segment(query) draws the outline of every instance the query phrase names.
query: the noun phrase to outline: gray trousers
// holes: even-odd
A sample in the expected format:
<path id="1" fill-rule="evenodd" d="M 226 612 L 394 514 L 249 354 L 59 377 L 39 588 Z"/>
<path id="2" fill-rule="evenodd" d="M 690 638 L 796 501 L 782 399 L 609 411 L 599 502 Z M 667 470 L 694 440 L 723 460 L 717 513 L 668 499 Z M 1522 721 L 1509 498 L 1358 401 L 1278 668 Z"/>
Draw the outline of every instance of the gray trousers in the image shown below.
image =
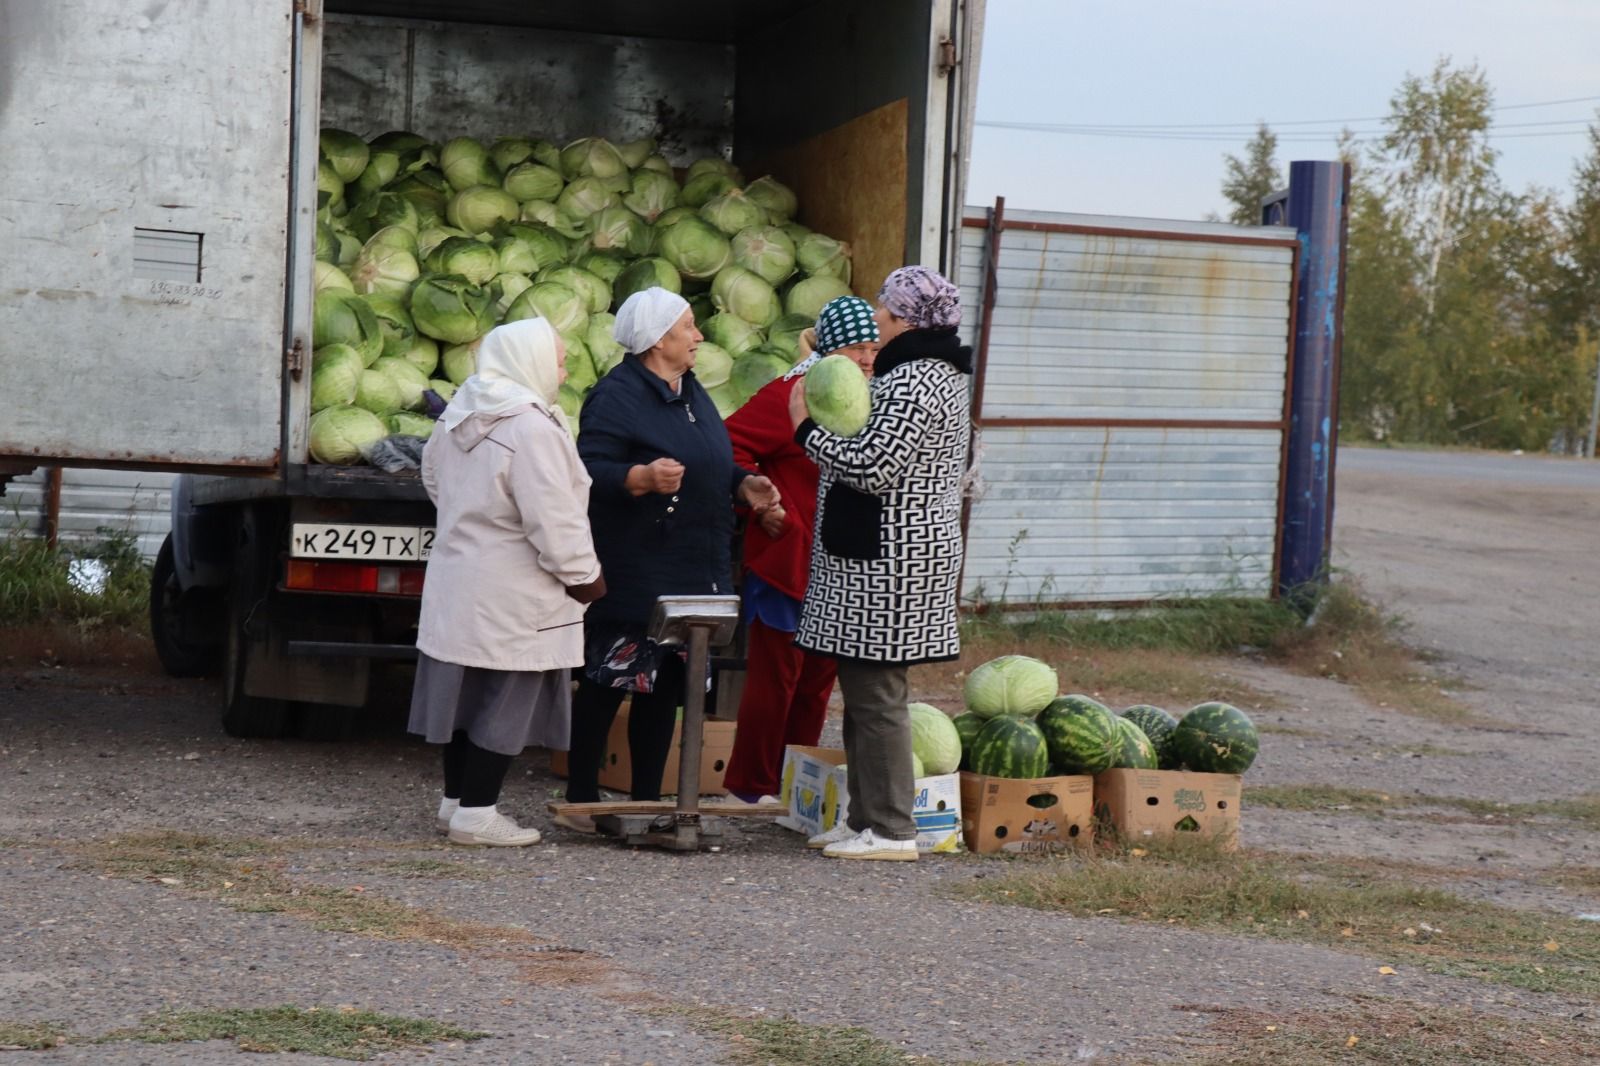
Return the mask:
<path id="1" fill-rule="evenodd" d="M 911 736 L 907 699 L 907 666 L 842 659 L 838 660 L 838 678 L 844 703 L 843 736 L 846 754 L 849 801 L 848 827 L 858 832 L 869 828 L 878 836 L 894 840 L 914 840 L 917 834 L 912 812 L 914 797 Z"/>

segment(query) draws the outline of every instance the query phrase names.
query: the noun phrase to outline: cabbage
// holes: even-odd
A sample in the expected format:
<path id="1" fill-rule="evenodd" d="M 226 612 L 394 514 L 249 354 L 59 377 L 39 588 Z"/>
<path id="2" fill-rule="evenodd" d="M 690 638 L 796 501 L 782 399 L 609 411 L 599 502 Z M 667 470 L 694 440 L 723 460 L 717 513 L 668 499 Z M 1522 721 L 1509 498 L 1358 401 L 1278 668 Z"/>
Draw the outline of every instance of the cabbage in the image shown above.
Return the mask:
<path id="1" fill-rule="evenodd" d="M 704 332 L 711 320 L 719 313 L 708 291 L 691 294 L 685 294 L 690 306 L 697 328 Z"/>
<path id="2" fill-rule="evenodd" d="M 373 369 L 385 374 L 393 381 L 400 393 L 400 402 L 399 407 L 413 410 L 420 409 L 423 403 L 421 394 L 428 388 L 428 379 L 426 374 L 406 360 L 398 357 L 381 357 L 373 365 Z"/>
<path id="3" fill-rule="evenodd" d="M 439 151 L 439 165 L 445 178 L 454 189 L 463 190 L 476 186 L 499 186 L 500 176 L 486 149 L 476 140 L 466 137 L 459 137 L 446 142 Z"/>
<path id="4" fill-rule="evenodd" d="M 865 375 L 851 357 L 841 354 L 825 356 L 806 372 L 804 384 L 806 402 L 813 420 L 828 432 L 845 437 L 852 437 L 858 434 L 866 424 L 870 409 L 870 394 Z"/>
<path id="5" fill-rule="evenodd" d="M 425 227 L 439 224 L 444 218 L 450 196 L 450 188 L 441 175 L 431 171 L 420 171 L 397 179 L 386 191 L 403 197 L 411 202 L 417 213 L 420 226 Z"/>
<path id="6" fill-rule="evenodd" d="M 377 319 L 383 339 L 382 356 L 400 356 L 410 349 L 416 336 L 414 324 L 406 307 L 405 296 L 381 292 L 375 292 L 366 296 L 365 300 Z"/>
<path id="7" fill-rule="evenodd" d="M 609 282 L 577 266 L 562 266 L 541 272 L 536 280 L 540 283 L 552 282 L 564 286 L 579 296 L 583 302 L 585 315 L 606 311 L 611 306 L 612 290 Z"/>
<path id="8" fill-rule="evenodd" d="M 494 165 L 503 171 L 508 171 L 513 167 L 526 161 L 533 156 L 534 146 L 530 139 L 518 137 L 503 137 L 496 140 L 489 150 L 489 156 Z"/>
<path id="9" fill-rule="evenodd" d="M 500 270 L 500 260 L 495 248 L 470 237 L 449 237 L 425 256 L 428 271 L 439 274 L 461 275 L 474 285 L 482 285 L 490 281 Z"/>
<path id="10" fill-rule="evenodd" d="M 810 233 L 796 240 L 796 261 L 801 271 L 808 275 L 831 275 L 847 283 L 851 280 L 850 247 L 846 244 L 819 233 Z"/>
<path id="11" fill-rule="evenodd" d="M 325 290 L 343 291 L 353 293 L 354 289 L 349 277 L 334 264 L 318 261 L 313 268 L 314 292 L 319 293 Z"/>
<path id="12" fill-rule="evenodd" d="M 565 364 L 568 374 L 567 383 L 580 390 L 586 390 L 598 381 L 598 373 L 588 348 L 581 336 L 575 333 L 563 333 L 562 339 L 566 352 Z"/>
<path id="13" fill-rule="evenodd" d="M 534 200 L 523 203 L 520 217 L 523 222 L 535 222 L 547 227 L 568 240 L 577 240 L 587 235 L 590 229 L 586 218 L 582 219 L 575 218 L 554 203 Z"/>
<path id="14" fill-rule="evenodd" d="M 768 383 L 786 373 L 791 367 L 781 356 L 759 349 L 753 349 L 735 359 L 729 382 L 742 403 L 746 402 Z"/>
<path id="15" fill-rule="evenodd" d="M 705 175 L 721 175 L 737 185 L 743 185 L 743 176 L 740 169 L 722 157 L 705 157 L 691 163 L 686 173 L 686 179 L 693 179 Z"/>
<path id="16" fill-rule="evenodd" d="M 814 325 L 814 319 L 785 313 L 767 330 L 767 345 L 775 350 L 781 351 L 792 364 L 796 363 L 805 355 L 810 354 L 801 350 L 800 335 L 807 329 Z"/>
<path id="17" fill-rule="evenodd" d="M 493 299 L 490 290 L 474 285 L 461 275 L 433 274 L 421 278 L 412 291 L 409 305 L 413 320 L 419 332 L 449 344 L 462 344 L 478 339 L 493 326 Z"/>
<path id="18" fill-rule="evenodd" d="M 418 335 L 413 337 L 409 347 L 398 355 L 426 374 L 432 375 L 439 366 L 440 356 L 438 343 L 430 337 Z"/>
<path id="19" fill-rule="evenodd" d="M 568 242 L 559 232 L 547 226 L 518 222 L 505 227 L 505 236 L 523 242 L 533 257 L 533 269 L 528 271 L 517 271 L 531 274 L 566 262 L 570 254 Z"/>
<path id="20" fill-rule="evenodd" d="M 661 214 L 655 221 L 655 229 L 658 235 L 668 227 L 686 218 L 693 218 L 698 219 L 698 209 L 686 206 L 678 206 L 669 209 Z"/>
<path id="21" fill-rule="evenodd" d="M 495 295 L 496 315 L 497 319 L 503 319 L 506 312 L 517 297 L 533 283 L 532 278 L 520 273 L 504 272 L 496 276 L 492 284 L 492 290 Z"/>
<path id="22" fill-rule="evenodd" d="M 912 763 L 913 775 L 914 780 L 924 777 L 927 773 L 924 761 L 914 750 L 911 759 Z"/>
<path id="23" fill-rule="evenodd" d="M 737 189 L 731 189 L 705 203 L 700 210 L 700 216 L 730 237 L 746 229 L 767 224 L 768 220 L 766 212 Z"/>
<path id="24" fill-rule="evenodd" d="M 499 188 L 485 185 L 466 187 L 448 202 L 446 217 L 450 224 L 471 234 L 485 233 L 501 222 L 512 222 L 520 219 L 521 205 L 512 196 Z"/>
<path id="25" fill-rule="evenodd" d="M 708 388 L 707 391 L 721 417 L 725 419 L 735 412 L 742 405 L 731 384 L 724 384 Z"/>
<path id="26" fill-rule="evenodd" d="M 1007 655 L 987 662 L 974 669 L 965 681 L 964 694 L 966 709 L 986 719 L 1002 714 L 1033 716 L 1055 699 L 1060 691 L 1056 671 L 1038 659 L 1021 655 Z"/>
<path id="27" fill-rule="evenodd" d="M 660 215 L 678 204 L 680 193 L 678 186 L 670 174 L 642 168 L 631 177 L 630 191 L 621 199 L 624 206 L 647 221 L 654 222 Z"/>
<path id="28" fill-rule="evenodd" d="M 593 248 L 600 250 L 614 250 L 622 254 L 635 257 L 644 255 L 649 251 L 653 236 L 650 226 L 638 215 L 624 207 L 617 206 L 603 209 L 589 218 L 592 228 L 591 244 Z"/>
<path id="29" fill-rule="evenodd" d="M 354 404 L 359 377 L 364 368 L 362 357 L 354 348 L 344 344 L 331 344 L 314 351 L 311 384 L 311 411 L 316 412 L 329 407 Z"/>
<path id="30" fill-rule="evenodd" d="M 613 285 L 626 266 L 628 261 L 620 254 L 608 251 L 591 251 L 582 255 L 575 264 Z"/>
<path id="31" fill-rule="evenodd" d="M 914 757 L 920 759 L 926 775 L 939 775 L 953 773 L 959 768 L 962 755 L 961 740 L 951 718 L 941 710 L 928 704 L 914 702 L 907 705 L 910 716 L 912 749 Z"/>
<path id="32" fill-rule="evenodd" d="M 649 170 L 673 176 L 673 169 L 671 163 L 662 156 L 658 154 L 652 155 L 641 162 L 636 170 Z"/>
<path id="33" fill-rule="evenodd" d="M 727 176 L 719 173 L 705 173 L 698 176 L 689 178 L 683 186 L 680 195 L 680 202 L 687 207 L 697 209 L 719 196 L 738 188 L 737 184 Z"/>
<path id="34" fill-rule="evenodd" d="M 447 402 L 452 399 L 458 387 L 455 383 L 445 379 L 434 378 L 429 381 L 430 390 L 434 392 L 441 398 Z"/>
<path id="35" fill-rule="evenodd" d="M 325 209 L 332 215 L 343 215 L 346 209 L 344 183 L 330 162 L 324 159 L 319 162 L 317 187 L 318 191 L 318 211 Z"/>
<path id="36" fill-rule="evenodd" d="M 342 182 L 348 183 L 356 180 L 367 166 L 370 152 L 368 145 L 355 135 L 338 129 L 326 128 L 320 131 L 319 144 L 322 156 L 326 159 Z"/>
<path id="37" fill-rule="evenodd" d="M 780 228 L 773 226 L 753 226 L 737 232 L 731 242 L 732 257 L 735 264 L 762 277 L 769 285 L 776 286 L 788 279 L 795 271 L 795 245 Z"/>
<path id="38" fill-rule="evenodd" d="M 532 161 L 559 171 L 561 170 L 561 149 L 549 141 L 536 139 L 532 143 L 533 149 L 531 157 Z"/>
<path id="39" fill-rule="evenodd" d="M 654 138 L 642 138 L 617 146 L 617 151 L 626 167 L 634 169 L 639 167 L 656 152 L 658 146 Z"/>
<path id="40" fill-rule="evenodd" d="M 602 377 L 621 362 L 625 354 L 625 349 L 613 336 L 615 317 L 609 313 L 596 313 L 590 317 L 583 336 L 597 375 Z"/>
<path id="41" fill-rule="evenodd" d="M 372 196 L 351 211 L 347 217 L 353 233 L 364 240 L 369 238 L 378 231 L 391 226 L 403 227 L 415 234 L 421 228 L 420 215 L 412 201 L 399 193 L 381 192 Z"/>
<path id="42" fill-rule="evenodd" d="M 697 218 L 690 218 L 674 223 L 658 233 L 658 249 L 661 256 L 666 259 L 685 277 L 701 280 L 711 279 L 731 261 L 731 248 L 725 236 L 711 225 Z"/>
<path id="43" fill-rule="evenodd" d="M 419 257 L 419 247 L 416 231 L 400 226 L 388 226 L 375 231 L 363 247 L 383 246 L 395 248 L 408 252 L 415 257 Z"/>
<path id="44" fill-rule="evenodd" d="M 369 305 L 358 295 L 336 289 L 325 289 L 315 295 L 313 311 L 313 350 L 332 344 L 348 344 L 358 352 L 366 365 L 370 365 L 382 351 L 383 338 L 377 319 Z"/>
<path id="45" fill-rule="evenodd" d="M 813 231 L 803 225 L 793 221 L 781 223 L 779 227 L 791 240 L 797 244 L 805 238 L 812 235 Z"/>
<path id="46" fill-rule="evenodd" d="M 760 178 L 748 185 L 743 192 L 753 202 L 764 209 L 774 222 L 781 223 L 787 221 L 794 216 L 798 207 L 797 199 L 793 191 L 769 175 Z"/>
<path id="47" fill-rule="evenodd" d="M 409 411 L 402 411 L 388 416 L 387 426 L 391 434 L 416 437 L 426 439 L 431 435 L 435 425 L 435 420 L 425 415 Z"/>
<path id="48" fill-rule="evenodd" d="M 563 383 L 558 390 L 558 405 L 570 420 L 577 418 L 580 412 L 584 397 L 583 392 L 567 383 Z"/>
<path id="49" fill-rule="evenodd" d="M 580 333 L 585 326 L 588 313 L 583 298 L 568 286 L 554 282 L 539 282 L 528 288 L 512 304 L 505 317 L 506 322 L 543 316 L 559 333 L 572 334 Z"/>
<path id="50" fill-rule="evenodd" d="M 733 358 L 725 349 L 710 341 L 701 341 L 696 350 L 694 369 L 695 376 L 707 390 L 724 384 L 729 380 L 733 367 Z"/>
<path id="51" fill-rule="evenodd" d="M 476 365 L 476 354 L 479 344 L 478 339 L 469 343 L 453 346 L 445 349 L 441 355 L 441 365 L 449 382 L 458 386 L 475 373 Z"/>
<path id="52" fill-rule="evenodd" d="M 378 415 L 387 415 L 400 409 L 403 405 L 403 396 L 400 386 L 392 376 L 380 370 L 368 368 L 362 371 L 358 379 L 355 401 L 356 406 Z"/>
<path id="53" fill-rule="evenodd" d="M 507 273 L 531 275 L 536 274 L 546 264 L 542 262 L 540 253 L 524 238 L 510 233 L 494 241 L 493 247 L 497 255 L 498 268 L 501 273 Z"/>
<path id="54" fill-rule="evenodd" d="M 616 192 L 612 191 L 594 177 L 582 177 L 573 181 L 564 188 L 556 201 L 556 207 L 575 219 L 585 220 L 608 207 L 619 206 L 621 202 Z"/>
<path id="55" fill-rule="evenodd" d="M 762 341 L 762 335 L 759 329 L 731 312 L 722 312 L 712 316 L 701 328 L 705 338 L 722 348 L 735 358 L 759 345 Z"/>
<path id="56" fill-rule="evenodd" d="M 730 265 L 718 273 L 712 284 L 712 296 L 719 309 L 732 312 L 758 328 L 765 328 L 777 320 L 782 312 L 777 295 L 769 284 L 756 274 L 737 265 Z"/>
<path id="57" fill-rule="evenodd" d="M 386 245 L 373 245 L 369 243 L 358 256 L 351 273 L 351 280 L 356 292 L 365 294 L 378 293 L 404 297 L 421 273 L 417 260 L 411 253 L 400 248 Z"/>
<path id="58" fill-rule="evenodd" d="M 560 172 L 537 163 L 525 162 L 508 169 L 501 187 L 518 201 L 553 201 L 558 197 L 565 184 Z"/>
<path id="59" fill-rule="evenodd" d="M 352 406 L 333 406 L 325 409 L 313 415 L 309 423 L 308 434 L 309 451 L 313 459 L 321 463 L 350 464 L 360 462 L 363 457 L 363 449 L 370 447 L 388 435 L 384 422 L 371 412 Z"/>
<path id="60" fill-rule="evenodd" d="M 596 178 L 614 178 L 620 175 L 625 176 L 629 168 L 618 149 L 604 138 L 581 138 L 562 148 L 560 157 L 562 173 L 570 180 L 592 176 Z"/>
<path id="61" fill-rule="evenodd" d="M 340 270 L 347 271 L 352 268 L 364 243 L 353 234 L 343 231 L 336 230 L 335 232 L 340 244 L 340 248 L 336 262 Z"/>
<path id="62" fill-rule="evenodd" d="M 372 150 L 386 150 L 402 153 L 429 146 L 429 142 L 419 135 L 409 131 L 391 130 L 377 136 L 369 143 Z"/>
<path id="63" fill-rule="evenodd" d="M 368 163 L 353 185 L 347 185 L 347 195 L 357 203 L 363 202 L 381 190 L 397 177 L 400 171 L 400 154 L 392 150 L 372 150 Z"/>
<path id="64" fill-rule="evenodd" d="M 449 226 L 438 225 L 423 228 L 417 235 L 417 246 L 419 256 L 425 259 L 441 244 L 446 240 L 455 237 L 471 239 L 471 235 Z"/>
<path id="65" fill-rule="evenodd" d="M 675 293 L 682 293 L 682 281 L 677 269 L 667 260 L 657 257 L 636 260 L 624 270 L 613 283 L 613 304 L 618 307 L 631 294 L 653 287 L 660 287 Z"/>
<path id="66" fill-rule="evenodd" d="M 784 301 L 784 310 L 788 313 L 809 318 L 814 321 L 828 302 L 839 297 L 851 295 L 851 290 L 846 283 L 830 275 L 820 274 L 801 280 L 789 289 Z"/>
<path id="67" fill-rule="evenodd" d="M 339 241 L 337 235 L 327 223 L 318 222 L 316 228 L 316 235 L 314 257 L 319 262 L 333 263 L 337 260 L 339 248 Z"/>

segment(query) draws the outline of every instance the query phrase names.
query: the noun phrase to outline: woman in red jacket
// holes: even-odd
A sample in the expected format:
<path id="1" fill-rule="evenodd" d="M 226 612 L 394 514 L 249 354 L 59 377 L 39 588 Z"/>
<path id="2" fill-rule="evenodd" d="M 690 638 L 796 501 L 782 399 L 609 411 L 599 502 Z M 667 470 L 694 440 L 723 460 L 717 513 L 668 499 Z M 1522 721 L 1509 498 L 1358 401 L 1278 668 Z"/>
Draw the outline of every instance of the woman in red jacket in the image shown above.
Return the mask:
<path id="1" fill-rule="evenodd" d="M 788 397 L 821 354 L 847 354 L 869 376 L 880 343 L 871 304 L 852 295 L 833 300 L 823 308 L 816 326 L 816 352 L 762 389 L 725 421 L 737 466 L 766 475 L 778 489 L 783 505 L 750 522 L 744 544 L 744 600 L 748 631 L 747 672 L 738 714 L 734 746 L 723 784 L 734 796 L 749 802 L 777 794 L 785 746 L 818 743 L 837 669 L 833 659 L 798 650 L 792 643 L 808 578 L 819 475 L 817 467 L 795 442 Z"/>

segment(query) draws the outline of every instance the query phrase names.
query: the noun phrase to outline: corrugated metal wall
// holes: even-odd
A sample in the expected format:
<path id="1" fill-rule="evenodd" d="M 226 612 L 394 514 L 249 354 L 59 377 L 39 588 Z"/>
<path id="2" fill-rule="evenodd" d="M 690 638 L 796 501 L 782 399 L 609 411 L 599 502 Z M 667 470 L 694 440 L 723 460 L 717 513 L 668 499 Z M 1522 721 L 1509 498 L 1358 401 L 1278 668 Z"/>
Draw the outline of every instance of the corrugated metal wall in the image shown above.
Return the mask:
<path id="1" fill-rule="evenodd" d="M 62 472 L 59 538 L 63 546 L 105 540 L 106 530 L 136 535 L 142 553 L 153 560 L 170 526 L 170 488 L 175 475 L 167 473 L 65 468 Z M 41 470 L 11 481 L 0 499 L 0 533 L 10 534 L 19 529 L 29 535 L 44 535 L 46 499 L 45 472 Z"/>
<path id="2" fill-rule="evenodd" d="M 992 312 L 974 401 L 980 428 L 981 495 L 971 507 L 963 597 L 968 604 L 1114 603 L 1219 593 L 1267 597 L 1274 589 L 1295 248 L 1293 230 L 1005 211 L 995 260 Z M 963 233 L 960 282 L 969 316 L 963 332 L 981 342 L 991 231 L 970 226 Z"/>

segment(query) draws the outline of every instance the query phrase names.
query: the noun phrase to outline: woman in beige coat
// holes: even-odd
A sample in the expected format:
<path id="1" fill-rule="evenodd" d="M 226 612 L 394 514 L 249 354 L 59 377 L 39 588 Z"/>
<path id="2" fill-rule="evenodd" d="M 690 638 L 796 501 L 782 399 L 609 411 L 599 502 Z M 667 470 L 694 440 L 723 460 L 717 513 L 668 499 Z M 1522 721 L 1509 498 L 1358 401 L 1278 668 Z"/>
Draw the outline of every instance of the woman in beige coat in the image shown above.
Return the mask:
<path id="1" fill-rule="evenodd" d="M 437 509 L 436 537 L 427 566 L 417 644 L 420 653 L 408 729 L 444 747 L 444 795 L 436 817 L 452 843 L 519 847 L 539 842 L 539 831 L 521 826 L 495 808 L 510 760 L 530 744 L 561 750 L 568 748 L 571 696 L 569 668 L 582 665 L 584 607 L 606 591 L 586 518 L 590 482 L 556 399 L 565 371 L 562 339 L 546 320 L 529 319 L 503 324 L 484 337 L 477 356 L 477 371 L 454 395 L 423 452 L 422 480 Z"/>

